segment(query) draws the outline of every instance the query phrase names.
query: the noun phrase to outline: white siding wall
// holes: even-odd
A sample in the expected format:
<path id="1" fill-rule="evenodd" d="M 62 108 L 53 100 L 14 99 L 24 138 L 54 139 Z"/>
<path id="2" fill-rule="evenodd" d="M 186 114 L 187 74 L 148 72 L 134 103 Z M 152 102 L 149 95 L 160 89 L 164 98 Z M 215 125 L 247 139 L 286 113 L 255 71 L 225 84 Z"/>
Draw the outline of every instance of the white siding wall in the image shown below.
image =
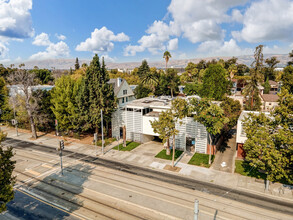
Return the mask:
<path id="1" fill-rule="evenodd" d="M 116 111 L 112 113 L 112 124 L 111 122 L 112 128 L 112 137 L 116 137 L 118 138 L 120 130 L 120 127 L 124 127 L 122 126 L 125 125 L 125 111 L 123 110 L 116 110 Z"/>
<path id="2" fill-rule="evenodd" d="M 139 142 L 143 141 L 141 139 L 141 138 L 143 122 L 142 119 L 142 112 L 136 111 L 136 109 L 133 110 L 135 111 L 127 111 L 125 112 L 126 130 L 126 137 L 127 139 Z"/>
<path id="3" fill-rule="evenodd" d="M 142 133 L 145 134 L 155 136 L 159 136 L 159 134 L 155 133 L 154 132 L 152 127 L 150 121 L 155 121 L 153 120 L 158 119 L 157 117 L 143 116 L 143 124 Z"/>

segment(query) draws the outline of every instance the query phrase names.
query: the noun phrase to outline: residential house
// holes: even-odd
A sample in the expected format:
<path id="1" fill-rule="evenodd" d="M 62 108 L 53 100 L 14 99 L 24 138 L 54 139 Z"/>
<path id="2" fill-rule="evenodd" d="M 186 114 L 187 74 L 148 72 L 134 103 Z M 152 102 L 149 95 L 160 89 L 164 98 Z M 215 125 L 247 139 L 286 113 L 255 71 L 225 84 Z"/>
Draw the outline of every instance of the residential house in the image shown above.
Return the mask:
<path id="1" fill-rule="evenodd" d="M 269 80 L 270 88 L 271 86 L 270 90 L 270 94 L 277 94 L 277 93 L 279 90 L 279 83 L 272 80 Z"/>
<path id="2" fill-rule="evenodd" d="M 236 143 L 237 157 L 237 158 L 241 159 L 245 158 L 245 151 L 243 150 L 243 146 L 245 142 L 247 139 L 246 134 L 244 130 L 243 124 L 243 120 L 248 117 L 249 117 L 249 114 L 254 114 L 259 115 L 260 113 L 261 112 L 251 111 L 243 111 L 239 117 L 237 123 Z M 265 115 L 269 116 L 269 112 L 264 112 Z"/>
<path id="3" fill-rule="evenodd" d="M 118 106 L 121 107 L 128 103 L 129 102 L 133 101 L 135 98 L 133 91 L 125 79 L 117 78 L 115 79 L 110 79 L 110 81 L 108 83 L 113 85 L 114 91 L 114 93 L 118 100 Z"/>
<path id="4" fill-rule="evenodd" d="M 150 122 L 158 119 L 160 112 L 165 111 L 171 108 L 171 104 L 172 98 L 162 96 L 157 98 L 149 97 L 134 100 L 124 106 L 113 113 L 112 118 L 112 136 L 115 137 L 121 136 L 121 131 L 123 126 L 127 127 L 126 128 L 126 139 L 142 143 L 147 142 L 152 140 L 160 134 L 154 133 L 154 132 Z M 209 153 L 209 148 L 207 142 L 207 133 L 206 129 L 203 125 L 198 122 L 194 121 L 193 117 L 187 117 L 182 120 L 182 124 L 176 122 L 176 127 L 179 131 L 179 133 L 175 138 L 175 143 L 176 149 L 199 152 L 200 153 Z M 188 97 L 179 97 L 186 99 L 191 98 L 190 96 Z M 199 99 L 201 97 L 196 96 L 191 96 Z"/>
<path id="5" fill-rule="evenodd" d="M 24 88 L 20 85 L 9 85 L 11 86 L 7 86 L 7 87 L 9 91 L 9 96 L 16 96 L 17 94 L 20 95 L 24 95 L 24 92 L 22 88 Z M 54 86 L 48 85 L 37 85 L 35 86 L 30 86 L 28 90 L 30 91 L 28 92 L 39 90 L 44 90 L 48 91 L 52 89 L 53 87 L 54 89 Z"/>
<path id="6" fill-rule="evenodd" d="M 262 111 L 270 111 L 274 110 L 275 107 L 278 106 L 278 99 L 279 99 L 278 95 L 274 94 L 264 94 L 262 95 L 261 96 L 261 100 L 262 104 L 261 109 L 262 107 Z"/>

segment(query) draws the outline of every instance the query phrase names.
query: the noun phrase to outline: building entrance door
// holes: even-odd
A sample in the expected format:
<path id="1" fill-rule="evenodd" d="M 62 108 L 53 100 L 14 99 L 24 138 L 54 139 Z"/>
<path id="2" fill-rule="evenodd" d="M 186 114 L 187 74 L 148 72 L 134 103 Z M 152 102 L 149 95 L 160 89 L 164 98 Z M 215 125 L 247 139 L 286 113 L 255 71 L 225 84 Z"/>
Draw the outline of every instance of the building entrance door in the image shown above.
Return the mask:
<path id="1" fill-rule="evenodd" d="M 194 152 L 195 146 L 195 138 L 187 137 L 186 138 L 186 151 L 190 152 Z"/>

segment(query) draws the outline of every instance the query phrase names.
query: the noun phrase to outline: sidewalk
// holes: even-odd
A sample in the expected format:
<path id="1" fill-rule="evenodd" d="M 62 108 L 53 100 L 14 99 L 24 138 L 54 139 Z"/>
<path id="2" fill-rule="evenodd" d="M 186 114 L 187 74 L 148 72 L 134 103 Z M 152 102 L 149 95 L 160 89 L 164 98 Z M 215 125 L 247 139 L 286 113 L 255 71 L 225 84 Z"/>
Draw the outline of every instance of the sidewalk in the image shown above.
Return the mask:
<path id="1" fill-rule="evenodd" d="M 230 188 L 230 191 L 235 190 L 242 190 L 267 196 L 276 198 L 277 199 L 288 199 L 293 201 L 293 187 L 290 188 L 279 183 L 271 183 L 269 192 L 265 192 L 263 180 L 258 180 L 254 178 L 216 170 L 187 164 L 190 155 L 184 155 L 180 161 L 176 161 L 176 166 L 181 168 L 178 173 L 163 169 L 167 165 L 171 165 L 171 161 L 155 158 L 155 155 L 162 150 L 163 146 L 156 142 L 149 142 L 141 145 L 131 151 L 120 151 L 111 149 L 112 147 L 117 146 L 118 142 L 114 142 L 104 148 L 104 154 L 103 156 L 101 147 L 96 147 L 92 145 L 77 143 L 79 141 L 72 138 L 66 138 L 66 144 L 65 146 L 66 150 L 93 156 L 97 154 L 97 156 L 110 160 L 117 161 L 143 167 L 147 167 L 151 169 L 157 169 L 163 172 L 168 172 L 177 175 L 187 176 L 187 177 L 220 185 Z M 19 136 L 16 136 L 15 131 L 13 128 L 2 127 L 1 130 L 8 133 L 7 137 L 51 146 L 57 148 L 59 145 L 59 140 L 64 138 L 50 135 L 45 135 L 40 137 L 36 140 L 31 140 L 31 133 L 19 132 Z M 119 143 L 122 143 L 121 139 Z"/>

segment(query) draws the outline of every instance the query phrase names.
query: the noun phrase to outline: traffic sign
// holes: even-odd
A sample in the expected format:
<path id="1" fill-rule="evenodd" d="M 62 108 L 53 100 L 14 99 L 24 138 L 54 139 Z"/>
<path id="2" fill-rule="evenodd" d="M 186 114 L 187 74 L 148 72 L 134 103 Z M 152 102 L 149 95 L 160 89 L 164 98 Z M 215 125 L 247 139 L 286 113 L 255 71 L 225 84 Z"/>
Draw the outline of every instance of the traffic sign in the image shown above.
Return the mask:
<path id="1" fill-rule="evenodd" d="M 12 119 L 12 121 L 11 119 L 12 125 L 16 125 L 18 123 L 16 119 Z"/>

